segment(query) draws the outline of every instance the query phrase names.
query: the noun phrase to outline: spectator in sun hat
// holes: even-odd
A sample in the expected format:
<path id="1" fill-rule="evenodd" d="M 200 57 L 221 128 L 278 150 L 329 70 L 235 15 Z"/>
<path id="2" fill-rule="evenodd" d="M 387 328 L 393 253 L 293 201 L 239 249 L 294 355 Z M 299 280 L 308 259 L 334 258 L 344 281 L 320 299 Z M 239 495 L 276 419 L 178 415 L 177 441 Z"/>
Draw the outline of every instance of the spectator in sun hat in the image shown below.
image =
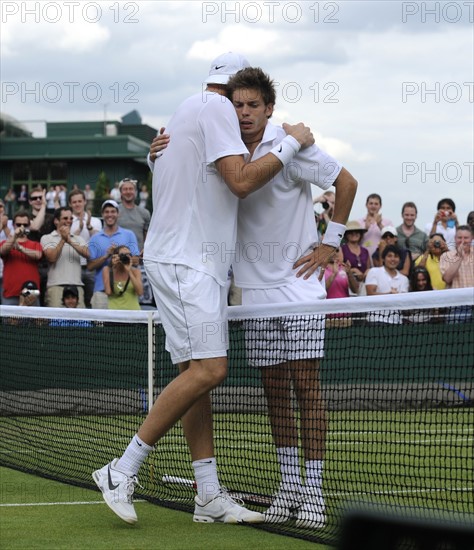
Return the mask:
<path id="1" fill-rule="evenodd" d="M 412 260 L 410 251 L 408 249 L 399 247 L 397 242 L 398 240 L 398 234 L 396 228 L 390 225 L 383 227 L 381 232 L 382 237 L 377 249 L 372 256 L 372 260 L 374 267 L 381 267 L 383 264 L 383 252 L 388 245 L 395 245 L 399 250 L 399 256 L 400 260 L 397 268 L 399 272 L 408 277 L 412 266 Z"/>
<path id="2" fill-rule="evenodd" d="M 364 282 L 367 271 L 372 267 L 372 264 L 368 249 L 360 244 L 367 229 L 360 224 L 360 222 L 354 220 L 348 222 L 346 226 L 345 237 L 345 242 L 341 247 L 344 263 L 349 262 L 353 275 L 359 283 Z"/>
<path id="3" fill-rule="evenodd" d="M 119 226 L 118 220 L 119 216 L 119 205 L 114 199 L 108 199 L 103 202 L 101 210 L 104 224 L 103 229 L 91 237 L 89 244 L 90 257 L 87 266 L 88 270 L 95 270 L 95 278 L 94 293 L 91 302 L 92 308 L 99 309 L 108 309 L 108 298 L 105 292 L 102 274 L 102 270 L 105 265 L 109 265 L 114 250 L 117 246 L 122 245 L 127 246 L 130 250 L 133 257 L 132 260 L 135 266 L 138 262 L 139 251 L 137 240 L 135 234 L 129 230 Z"/>

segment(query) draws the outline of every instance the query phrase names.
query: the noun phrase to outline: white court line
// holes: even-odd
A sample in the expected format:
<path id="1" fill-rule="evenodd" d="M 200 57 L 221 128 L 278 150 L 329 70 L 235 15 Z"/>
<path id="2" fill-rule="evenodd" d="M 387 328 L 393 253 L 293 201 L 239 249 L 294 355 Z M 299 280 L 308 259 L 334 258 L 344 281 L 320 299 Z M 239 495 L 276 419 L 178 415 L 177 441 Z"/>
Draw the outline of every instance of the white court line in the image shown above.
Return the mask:
<path id="1" fill-rule="evenodd" d="M 74 505 L 90 505 L 107 504 L 103 501 L 77 501 L 75 502 L 54 502 L 48 503 L 50 502 L 38 503 L 8 503 L 0 504 L 0 507 L 21 507 L 44 506 L 51 506 Z M 134 503 L 147 502 L 144 500 L 134 500 Z"/>

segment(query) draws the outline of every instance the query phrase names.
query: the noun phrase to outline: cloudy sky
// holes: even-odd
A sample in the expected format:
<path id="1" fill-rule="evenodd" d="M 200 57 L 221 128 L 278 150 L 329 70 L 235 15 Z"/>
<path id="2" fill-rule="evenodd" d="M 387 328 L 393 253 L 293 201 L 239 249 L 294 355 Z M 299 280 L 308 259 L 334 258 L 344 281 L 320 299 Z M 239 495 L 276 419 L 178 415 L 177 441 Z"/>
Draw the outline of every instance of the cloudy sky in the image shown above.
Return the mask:
<path id="1" fill-rule="evenodd" d="M 474 203 L 473 115 L 474 99 L 474 2 L 316 1 L 300 2 L 272 1 L 257 2 L 137 1 L 13 2 L 1 1 L 1 111 L 23 122 L 38 136 L 44 135 L 44 121 L 64 121 L 118 119 L 129 111 L 138 110 L 144 122 L 157 128 L 165 125 L 182 99 L 200 90 L 213 58 L 228 50 L 244 53 L 252 65 L 264 68 L 279 85 L 274 123 L 305 121 L 312 129 L 318 144 L 339 159 L 359 181 L 359 191 L 351 217 L 356 219 L 365 213 L 365 198 L 373 191 L 383 196 L 383 214 L 399 225 L 401 204 L 409 199 L 415 201 L 419 210 L 418 226 L 422 227 L 434 217 L 437 200 L 448 195 L 455 200 L 460 220 L 464 222 Z"/>

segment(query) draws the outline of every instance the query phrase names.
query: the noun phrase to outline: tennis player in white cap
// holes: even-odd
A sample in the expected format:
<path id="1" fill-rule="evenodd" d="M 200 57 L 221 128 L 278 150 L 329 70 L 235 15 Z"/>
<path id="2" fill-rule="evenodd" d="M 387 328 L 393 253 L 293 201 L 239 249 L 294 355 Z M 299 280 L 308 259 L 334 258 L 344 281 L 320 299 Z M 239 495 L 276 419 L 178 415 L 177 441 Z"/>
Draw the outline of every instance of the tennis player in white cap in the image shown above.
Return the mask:
<path id="1" fill-rule="evenodd" d="M 266 155 L 254 162 L 245 163 L 249 151 L 241 139 L 238 119 L 233 104 L 225 97 L 228 78 L 250 64 L 240 54 L 228 52 L 212 61 L 205 91 L 189 97 L 178 107 L 166 130 L 173 138 L 154 170 L 153 183 L 153 213 L 144 249 L 144 263 L 166 334 L 166 346 L 174 363 L 178 364 L 180 373 L 161 393 L 149 414 L 122 456 L 92 474 L 109 507 L 128 524 L 137 522 L 132 498 L 139 468 L 155 444 L 181 419 L 191 453 L 198 493 L 195 499 L 194 522 L 257 523 L 264 521 L 263 514 L 248 510 L 233 500 L 220 486 L 214 454 L 212 412 L 209 392 L 225 379 L 227 372 L 228 333 L 227 328 L 227 276 L 236 240 L 238 200 L 261 187 L 293 159 L 298 151 L 315 143 L 310 130 L 301 123 L 294 126 L 284 125 L 287 136 Z"/>

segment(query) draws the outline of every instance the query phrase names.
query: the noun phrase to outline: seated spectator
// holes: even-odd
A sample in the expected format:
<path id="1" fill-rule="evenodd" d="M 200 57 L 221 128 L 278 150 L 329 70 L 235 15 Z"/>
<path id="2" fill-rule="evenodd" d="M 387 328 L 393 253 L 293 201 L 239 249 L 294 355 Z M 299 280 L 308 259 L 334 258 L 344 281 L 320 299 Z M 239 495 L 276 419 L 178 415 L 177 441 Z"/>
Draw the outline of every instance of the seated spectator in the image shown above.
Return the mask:
<path id="1" fill-rule="evenodd" d="M 417 227 L 416 227 L 415 223 L 417 216 L 417 208 L 414 202 L 406 202 L 402 208 L 402 215 L 403 223 L 397 227 L 398 245 L 401 248 L 405 248 L 409 250 L 411 254 L 412 260 L 414 260 L 424 253 L 427 247 L 428 241 L 428 235 Z"/>
<path id="2" fill-rule="evenodd" d="M 394 245 L 390 244 L 385 247 L 382 253 L 382 258 L 383 266 L 371 268 L 367 274 L 366 283 L 367 295 L 394 294 L 409 292 L 409 281 L 407 277 L 399 272 L 397 268 L 400 260 L 400 250 Z"/>
<path id="3" fill-rule="evenodd" d="M 83 284 L 81 277 L 81 258 L 89 259 L 89 252 L 86 241 L 79 236 L 71 234 L 71 227 L 73 220 L 73 215 L 70 207 L 61 207 L 54 211 L 54 222 L 56 229 L 51 233 L 41 237 L 41 244 L 49 264 L 47 279 L 46 304 L 49 307 L 63 307 L 62 299 L 63 287 L 67 285 L 76 285 L 79 290 L 79 308 L 85 308 Z"/>
<path id="4" fill-rule="evenodd" d="M 414 266 L 426 268 L 430 276 L 431 283 L 434 290 L 442 290 L 446 288 L 446 284 L 443 279 L 440 269 L 440 258 L 442 254 L 448 250 L 448 248 L 443 235 L 435 232 L 429 239 L 427 249 L 422 256 L 418 257 Z"/>
<path id="5" fill-rule="evenodd" d="M 400 261 L 397 267 L 398 271 L 407 277 L 409 276 L 412 264 L 411 252 L 405 248 L 400 248 L 398 245 L 398 239 L 397 230 L 392 226 L 383 227 L 382 234 L 382 238 L 377 249 L 372 256 L 372 260 L 374 267 L 382 267 L 382 251 L 389 245 L 394 245 L 398 247 L 399 251 Z"/>
<path id="6" fill-rule="evenodd" d="M 410 291 L 413 292 L 433 290 L 429 273 L 426 268 L 420 267 L 416 267 L 413 271 L 411 275 L 410 282 Z"/>
<path id="7" fill-rule="evenodd" d="M 366 277 L 366 288 L 368 296 L 377 295 L 405 293 L 409 291 L 409 282 L 408 278 L 397 270 L 400 259 L 400 253 L 398 248 L 394 245 L 387 245 L 382 253 L 383 266 L 370 269 Z M 385 324 L 385 323 L 398 324 L 402 323 L 400 312 L 396 310 L 386 312 L 380 312 L 374 311 L 368 315 L 368 321 L 371 322 Z"/>
<path id="8" fill-rule="evenodd" d="M 420 267 L 416 267 L 412 272 L 410 280 L 410 292 L 416 292 L 433 290 L 429 274 L 425 268 Z M 439 322 L 439 314 L 437 309 L 419 309 L 415 310 L 409 310 L 404 313 L 404 323 L 423 323 L 432 321 L 435 317 Z"/>
<path id="9" fill-rule="evenodd" d="M 435 233 L 439 233 L 443 235 L 449 249 L 452 250 L 455 248 L 455 240 L 456 228 L 458 225 L 457 215 L 455 213 L 456 206 L 453 200 L 449 198 L 444 198 L 439 201 L 437 205 L 437 210 L 433 222 L 427 224 L 425 230 L 426 234 L 431 236 Z"/>
<path id="10" fill-rule="evenodd" d="M 360 244 L 364 234 L 367 230 L 357 221 L 349 221 L 347 224 L 345 234 L 345 242 L 341 247 L 344 263 L 349 262 L 356 280 L 361 284 L 365 279 L 366 273 L 372 266 L 371 258 L 367 249 Z"/>
<path id="11" fill-rule="evenodd" d="M 65 308 L 77 308 L 79 301 L 79 292 L 77 286 L 73 285 L 63 287 L 62 299 L 62 303 Z"/>
<path id="12" fill-rule="evenodd" d="M 328 299 L 349 297 L 349 289 L 356 295 L 358 291 L 359 283 L 352 272 L 350 263 L 343 260 L 342 250 L 338 249 L 326 267 L 324 273 L 326 290 Z"/>
<path id="13" fill-rule="evenodd" d="M 14 229 L 5 241 L 0 242 L 0 255 L 4 263 L 3 282 L 4 287 L 3 292 L 2 305 L 19 305 L 21 292 L 25 281 L 33 281 L 39 289 L 40 281 L 40 277 L 38 267 L 38 263 L 43 254 L 42 248 L 40 244 L 29 239 L 30 217 L 26 212 L 19 212 L 14 216 L 13 223 Z"/>
<path id="14" fill-rule="evenodd" d="M 132 255 L 129 248 L 125 246 L 118 246 L 112 252 L 111 265 L 103 268 L 102 272 L 104 288 L 108 298 L 108 309 L 123 310 L 141 310 L 138 298 L 143 293 L 143 288 L 140 269 L 132 265 Z"/>
<path id="15" fill-rule="evenodd" d="M 381 231 L 383 227 L 392 226 L 392 222 L 388 219 L 383 218 L 380 212 L 382 204 L 381 196 L 375 193 L 371 193 L 367 198 L 366 204 L 367 212 L 366 216 L 358 221 L 367 231 L 362 242 L 362 245 L 369 250 L 369 254 L 372 255 L 377 248 L 381 238 Z"/>

